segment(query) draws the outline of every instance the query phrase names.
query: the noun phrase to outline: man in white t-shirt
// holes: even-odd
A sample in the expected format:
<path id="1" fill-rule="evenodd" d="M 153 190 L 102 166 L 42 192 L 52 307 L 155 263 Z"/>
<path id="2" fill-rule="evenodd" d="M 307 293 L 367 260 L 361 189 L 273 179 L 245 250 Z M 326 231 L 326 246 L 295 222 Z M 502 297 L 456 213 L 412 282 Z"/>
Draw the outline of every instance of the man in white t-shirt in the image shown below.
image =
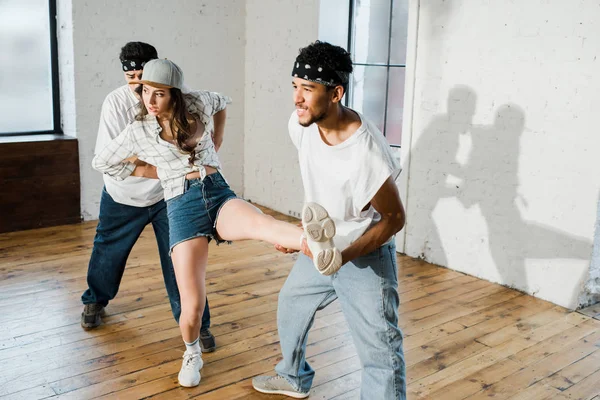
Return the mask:
<path id="1" fill-rule="evenodd" d="M 178 321 L 181 312 L 180 297 L 169 253 L 169 232 L 166 205 L 163 199 L 163 190 L 157 176 L 155 168 L 136 159 L 136 168 L 132 176 L 119 182 L 104 175 L 104 186 L 100 203 L 99 219 L 87 276 L 88 289 L 81 295 L 84 308 L 81 318 L 81 326 L 87 329 L 95 328 L 101 324 L 101 317 L 108 302 L 116 296 L 130 251 L 147 225 L 152 224 L 157 241 L 164 281 L 174 317 Z M 135 90 L 139 85 L 125 84 L 108 94 L 102 106 L 95 153 L 100 152 L 110 141 L 121 133 L 129 123 L 135 120 L 140 108 L 140 99 Z M 140 80 L 145 63 L 158 57 L 156 49 L 152 45 L 141 42 L 129 42 L 121 50 L 120 59 L 126 82 Z M 216 348 L 214 337 L 210 331 L 210 313 L 207 301 L 203 316 L 200 337 L 203 351 L 209 352 Z"/>
<path id="2" fill-rule="evenodd" d="M 339 299 L 355 343 L 362 367 L 361 399 L 406 399 L 406 383 L 402 333 L 398 326 L 399 301 L 395 244 L 393 237 L 404 226 L 405 214 L 395 181 L 400 172 L 400 167 L 381 132 L 361 114 L 341 104 L 352 70 L 350 54 L 340 47 L 318 41 L 300 50 L 292 71 L 295 109 L 289 121 L 289 133 L 298 153 L 306 202 L 314 202 L 324 207 L 336 224 L 336 234 L 333 240 L 337 248 L 342 249 L 342 267 L 328 276 L 319 273 L 312 262 L 307 245 L 299 256 L 279 295 L 278 314 L 278 328 L 283 358 L 275 368 L 277 375 L 255 377 L 253 387 L 262 393 L 281 394 L 297 398 L 307 398 L 315 373 L 305 359 L 308 333 L 313 323 L 316 311 Z M 279 246 L 280 251 L 289 252 Z"/>

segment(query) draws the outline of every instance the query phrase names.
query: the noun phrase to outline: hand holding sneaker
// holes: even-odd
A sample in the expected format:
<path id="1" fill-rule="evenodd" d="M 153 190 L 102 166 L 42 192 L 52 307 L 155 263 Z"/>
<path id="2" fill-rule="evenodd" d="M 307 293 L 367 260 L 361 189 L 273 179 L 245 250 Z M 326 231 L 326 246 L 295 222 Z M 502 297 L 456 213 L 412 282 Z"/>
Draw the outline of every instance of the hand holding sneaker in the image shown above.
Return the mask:
<path id="1" fill-rule="evenodd" d="M 313 259 L 313 255 L 308 245 L 306 238 L 303 238 L 301 245 L 301 249 L 300 251 L 308 257 L 312 259 Z"/>

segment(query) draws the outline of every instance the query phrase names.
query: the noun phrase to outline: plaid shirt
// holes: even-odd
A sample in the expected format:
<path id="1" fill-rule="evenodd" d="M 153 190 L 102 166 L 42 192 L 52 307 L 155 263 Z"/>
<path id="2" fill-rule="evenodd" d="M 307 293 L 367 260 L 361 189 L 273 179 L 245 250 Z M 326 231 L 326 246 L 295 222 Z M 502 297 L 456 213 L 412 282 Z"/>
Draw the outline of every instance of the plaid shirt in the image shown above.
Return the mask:
<path id="1" fill-rule="evenodd" d="M 188 173 L 199 171 L 203 179 L 206 174 L 204 166 L 209 166 L 221 171 L 221 166 L 212 139 L 212 135 L 214 130 L 213 115 L 226 108 L 231 99 L 218 93 L 205 91 L 195 91 L 183 94 L 189 111 L 204 124 L 205 130 L 196 148 L 196 155 L 193 167 L 189 162 L 189 154 L 183 152 L 174 144 L 163 140 L 160 136 L 161 128 L 155 117 L 148 115 L 141 121 L 135 121 L 128 125 L 121 134 L 108 143 L 106 147 L 95 156 L 92 162 L 93 168 L 118 180 L 122 180 L 130 176 L 135 168 L 135 164 L 124 160 L 135 155 L 141 160 L 155 166 L 164 191 L 165 201 L 184 192 L 185 177 Z"/>

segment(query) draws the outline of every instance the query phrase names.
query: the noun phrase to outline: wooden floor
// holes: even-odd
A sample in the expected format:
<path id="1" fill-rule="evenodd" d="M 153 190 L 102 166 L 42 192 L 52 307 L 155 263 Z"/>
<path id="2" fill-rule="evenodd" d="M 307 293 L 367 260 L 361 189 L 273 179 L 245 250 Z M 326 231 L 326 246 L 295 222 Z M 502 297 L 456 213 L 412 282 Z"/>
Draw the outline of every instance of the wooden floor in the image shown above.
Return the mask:
<path id="1" fill-rule="evenodd" d="M 153 232 L 147 228 L 131 255 L 118 297 L 108 307 L 104 325 L 93 331 L 83 331 L 79 324 L 82 291 L 86 288 L 86 273 L 95 227 L 94 222 L 0 235 L 0 399 L 188 399 L 279 399 L 283 397 L 257 394 L 251 387 L 252 376 L 271 372 L 280 358 L 276 325 L 277 295 L 292 265 L 294 256 L 277 253 L 267 244 L 249 241 L 218 247 L 211 244 L 207 282 L 212 315 L 212 330 L 218 342 L 217 352 L 205 354 L 201 385 L 192 389 L 180 388 L 176 381 L 184 348 L 179 331 L 172 317 L 164 290 Z M 589 315 L 569 311 L 515 291 L 407 257 L 398 256 L 401 327 L 404 331 L 409 399 L 600 399 L 600 321 Z M 308 359 L 317 372 L 310 399 L 358 399 L 361 369 L 348 329 L 337 302 L 318 314 L 309 338 Z"/>

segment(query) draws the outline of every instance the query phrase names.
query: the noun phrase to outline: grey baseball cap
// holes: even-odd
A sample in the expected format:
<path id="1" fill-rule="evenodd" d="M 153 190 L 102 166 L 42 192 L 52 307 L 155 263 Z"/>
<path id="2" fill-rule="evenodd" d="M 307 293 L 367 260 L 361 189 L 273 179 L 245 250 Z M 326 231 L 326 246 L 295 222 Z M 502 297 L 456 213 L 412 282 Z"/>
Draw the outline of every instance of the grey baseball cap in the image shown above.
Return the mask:
<path id="1" fill-rule="evenodd" d="M 183 87 L 183 73 L 180 67 L 171 61 L 166 59 L 154 59 L 147 62 L 144 66 L 142 74 L 142 79 L 138 81 L 130 81 L 129 84 L 147 84 L 147 85 L 159 88 L 176 88 L 181 90 Z"/>

